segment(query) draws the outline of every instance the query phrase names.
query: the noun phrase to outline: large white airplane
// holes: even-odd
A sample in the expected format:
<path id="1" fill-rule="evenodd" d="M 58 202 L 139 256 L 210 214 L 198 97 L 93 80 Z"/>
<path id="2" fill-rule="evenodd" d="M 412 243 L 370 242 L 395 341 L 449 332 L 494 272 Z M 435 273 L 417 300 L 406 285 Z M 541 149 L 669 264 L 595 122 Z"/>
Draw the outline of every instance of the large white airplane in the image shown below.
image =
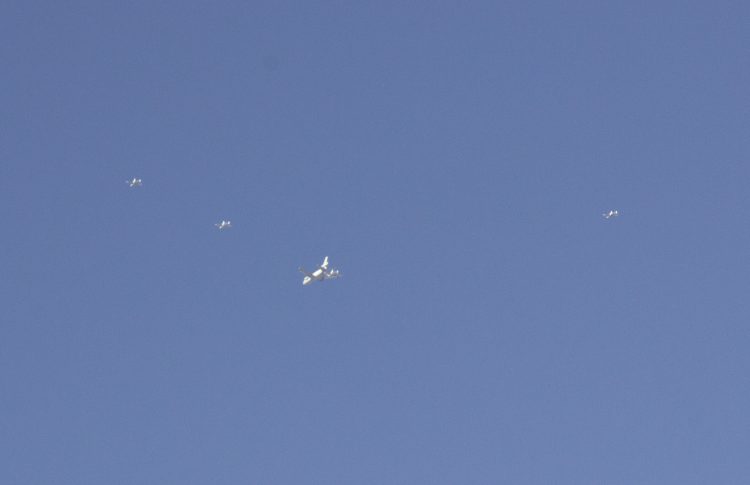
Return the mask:
<path id="1" fill-rule="evenodd" d="M 618 210 L 610 210 L 609 212 L 601 214 L 606 219 L 614 218 L 619 216 Z"/>
<path id="2" fill-rule="evenodd" d="M 322 264 L 312 273 L 307 272 L 304 268 L 300 267 L 299 271 L 305 275 L 303 279 L 303 285 L 307 285 L 313 282 L 336 278 L 340 276 L 340 272 L 336 269 L 328 269 L 328 257 L 326 256 Z"/>
<path id="3" fill-rule="evenodd" d="M 220 230 L 227 229 L 232 227 L 231 222 L 232 221 L 227 220 L 223 220 L 219 223 L 213 224 Z"/>
<path id="4" fill-rule="evenodd" d="M 131 188 L 134 187 L 138 187 L 142 186 L 142 179 L 138 178 L 134 178 L 131 180 L 127 180 L 125 183 L 129 185 Z"/>

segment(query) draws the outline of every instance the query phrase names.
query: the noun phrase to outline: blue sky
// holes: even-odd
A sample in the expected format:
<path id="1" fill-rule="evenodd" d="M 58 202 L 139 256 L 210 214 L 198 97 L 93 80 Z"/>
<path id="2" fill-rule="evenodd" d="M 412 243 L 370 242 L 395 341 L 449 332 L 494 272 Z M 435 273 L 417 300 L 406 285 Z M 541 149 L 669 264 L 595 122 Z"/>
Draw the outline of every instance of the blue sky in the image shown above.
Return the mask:
<path id="1" fill-rule="evenodd" d="M 487 483 L 632 484 L 748 483 L 750 479 L 750 359 L 747 194 L 750 114 L 747 2 L 361 2 L 18 2 L 0 5 L 0 203 L 3 229 L 0 262 L 0 481 L 4 483 L 109 484 Z M 344 277 L 303 289 L 298 265 L 313 267 L 327 254 Z M 234 229 L 218 232 L 211 224 L 231 218 Z M 131 191 L 123 181 L 142 176 L 145 186 Z M 614 207 L 622 216 L 606 222 L 600 214 Z"/>

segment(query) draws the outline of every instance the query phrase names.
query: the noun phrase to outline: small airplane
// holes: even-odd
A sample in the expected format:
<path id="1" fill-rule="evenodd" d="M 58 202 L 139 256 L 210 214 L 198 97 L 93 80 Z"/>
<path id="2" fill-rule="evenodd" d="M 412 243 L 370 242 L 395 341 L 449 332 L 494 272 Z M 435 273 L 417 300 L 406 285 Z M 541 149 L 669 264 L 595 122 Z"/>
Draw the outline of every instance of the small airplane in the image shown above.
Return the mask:
<path id="1" fill-rule="evenodd" d="M 303 279 L 303 285 L 307 285 L 313 282 L 336 278 L 340 276 L 339 270 L 335 269 L 328 269 L 328 257 L 326 256 L 322 264 L 312 273 L 307 272 L 304 268 L 300 267 L 299 271 L 305 275 Z"/>
<path id="2" fill-rule="evenodd" d="M 619 216 L 619 214 L 618 210 L 611 210 L 608 212 L 601 215 L 606 219 L 614 218 Z"/>
<path id="3" fill-rule="evenodd" d="M 129 185 L 129 187 L 141 187 L 142 185 L 142 179 L 138 178 L 134 178 L 131 180 L 127 180 L 125 183 Z"/>
<path id="4" fill-rule="evenodd" d="M 219 223 L 213 224 L 220 230 L 227 229 L 232 227 L 231 222 L 232 221 L 227 220 L 223 220 Z"/>

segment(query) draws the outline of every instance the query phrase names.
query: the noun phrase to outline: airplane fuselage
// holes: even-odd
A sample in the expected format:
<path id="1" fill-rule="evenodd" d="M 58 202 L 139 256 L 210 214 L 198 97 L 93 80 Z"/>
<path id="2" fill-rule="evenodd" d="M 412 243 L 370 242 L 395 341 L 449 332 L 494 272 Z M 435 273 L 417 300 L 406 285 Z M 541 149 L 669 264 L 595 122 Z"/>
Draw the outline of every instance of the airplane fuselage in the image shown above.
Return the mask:
<path id="1" fill-rule="evenodd" d="M 322 269 L 318 269 L 306 276 L 305 276 L 303 280 L 303 285 L 306 285 L 311 283 L 315 281 L 320 281 L 324 279 L 325 279 L 325 273 Z"/>

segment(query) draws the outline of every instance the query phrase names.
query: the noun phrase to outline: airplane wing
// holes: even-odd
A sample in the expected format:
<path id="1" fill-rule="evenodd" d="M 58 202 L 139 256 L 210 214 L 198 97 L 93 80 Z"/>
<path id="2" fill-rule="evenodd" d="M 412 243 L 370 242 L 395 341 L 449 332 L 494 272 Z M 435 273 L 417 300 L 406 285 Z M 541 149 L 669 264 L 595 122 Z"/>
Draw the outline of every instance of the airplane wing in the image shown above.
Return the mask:
<path id="1" fill-rule="evenodd" d="M 320 267 L 320 269 L 326 270 L 328 266 L 328 257 L 327 255 L 324 259 L 324 261 Z"/>
<path id="2" fill-rule="evenodd" d="M 303 267 L 298 267 L 299 271 L 305 275 L 311 278 L 314 278 L 314 276 L 310 273 L 306 271 Z"/>

